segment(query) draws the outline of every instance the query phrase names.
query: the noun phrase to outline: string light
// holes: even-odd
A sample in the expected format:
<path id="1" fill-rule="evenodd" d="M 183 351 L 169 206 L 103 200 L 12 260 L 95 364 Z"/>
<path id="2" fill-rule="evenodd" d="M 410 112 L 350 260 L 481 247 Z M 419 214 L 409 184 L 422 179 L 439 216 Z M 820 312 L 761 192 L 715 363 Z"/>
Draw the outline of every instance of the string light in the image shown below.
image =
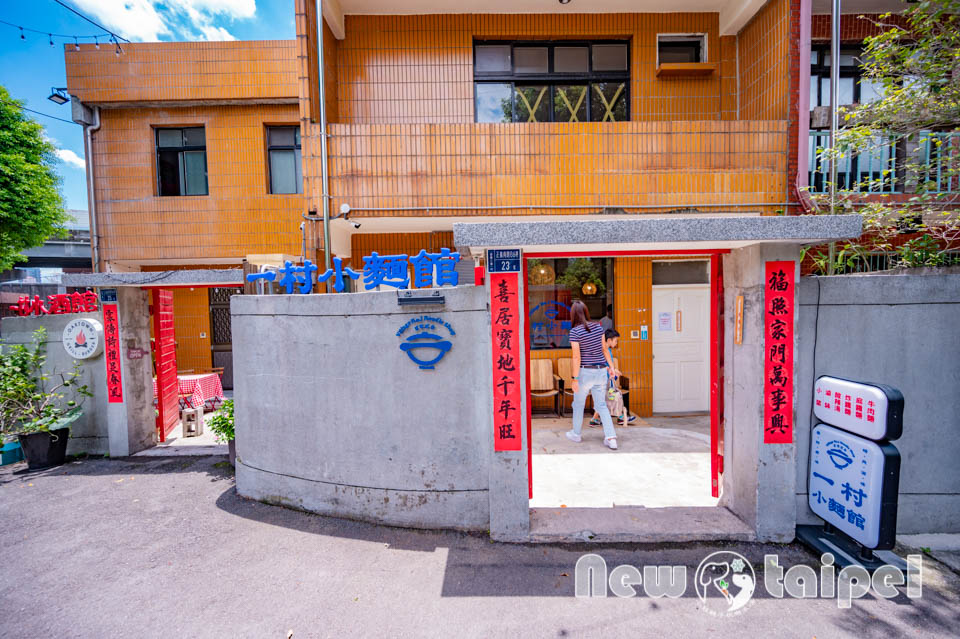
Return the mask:
<path id="1" fill-rule="evenodd" d="M 106 30 L 102 33 L 93 35 L 86 35 L 55 33 L 31 28 L 9 22 L 4 20 L 0 20 L 0 24 L 6 25 L 10 27 L 18 29 L 21 41 L 26 41 L 26 32 L 42 35 L 46 34 L 48 38 L 48 44 L 52 47 L 56 47 L 56 39 L 62 39 L 67 42 L 72 39 L 74 43 L 75 50 L 80 50 L 79 43 L 80 39 L 88 40 L 93 40 L 99 49 L 99 38 L 107 38 L 119 48 L 122 54 L 123 51 L 119 44 L 121 40 L 127 43 L 127 40 L 110 31 Z"/>

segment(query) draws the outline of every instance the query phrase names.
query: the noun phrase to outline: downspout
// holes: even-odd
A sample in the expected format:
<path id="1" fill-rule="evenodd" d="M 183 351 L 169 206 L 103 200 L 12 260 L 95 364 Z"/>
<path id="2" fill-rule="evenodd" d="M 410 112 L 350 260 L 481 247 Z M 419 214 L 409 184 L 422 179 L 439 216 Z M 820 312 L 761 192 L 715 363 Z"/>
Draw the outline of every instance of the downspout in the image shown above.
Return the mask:
<path id="1" fill-rule="evenodd" d="M 90 225 L 92 256 L 92 268 L 94 273 L 100 271 L 100 263 L 98 229 L 94 183 L 94 171 L 92 147 L 92 134 L 100 129 L 101 123 L 99 106 L 94 106 L 92 110 L 93 114 L 93 124 L 84 124 L 84 149 L 86 165 L 86 181 L 88 200 L 88 209 Z"/>
<path id="2" fill-rule="evenodd" d="M 835 153 L 836 138 L 838 126 L 838 115 L 837 104 L 839 100 L 839 63 L 841 8 L 841 0 L 832 0 L 831 29 L 830 99 L 830 127 L 829 144 L 831 152 L 829 193 L 830 211 L 832 215 L 835 211 L 836 199 L 837 157 Z M 833 275 L 835 271 L 836 242 L 830 242 L 828 252 L 828 275 Z"/>
<path id="3" fill-rule="evenodd" d="M 800 0 L 800 22 L 798 68 L 799 76 L 797 110 L 798 123 L 797 144 L 797 173 L 794 184 L 795 195 L 804 213 L 809 214 L 814 213 L 809 198 L 809 194 L 802 189 L 809 186 L 807 169 L 809 168 L 809 139 L 810 107 L 809 103 L 810 85 L 811 19 L 811 0 Z"/>
<path id="4" fill-rule="evenodd" d="M 324 266 L 327 271 L 331 268 L 330 231 L 330 207 L 327 140 L 327 117 L 325 105 L 325 79 L 323 42 L 324 38 L 323 28 L 324 24 L 322 6 L 324 0 L 316 0 L 317 40 L 319 99 L 319 105 L 321 145 L 322 211 L 324 247 Z"/>

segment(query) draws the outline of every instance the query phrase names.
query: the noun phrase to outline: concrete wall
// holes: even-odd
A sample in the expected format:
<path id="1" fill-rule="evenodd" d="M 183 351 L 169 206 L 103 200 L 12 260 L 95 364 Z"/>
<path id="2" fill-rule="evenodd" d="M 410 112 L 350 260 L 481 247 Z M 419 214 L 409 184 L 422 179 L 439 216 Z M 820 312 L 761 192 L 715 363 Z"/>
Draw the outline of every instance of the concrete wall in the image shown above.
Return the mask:
<path id="1" fill-rule="evenodd" d="M 119 287 L 117 293 L 124 402 L 108 405 L 109 452 L 112 457 L 121 457 L 131 455 L 154 445 L 157 440 L 152 377 L 151 340 L 149 306 L 149 291 L 134 287 Z M 141 359 L 130 360 L 127 356 L 128 349 L 138 348 L 149 354 Z"/>
<path id="2" fill-rule="evenodd" d="M 94 396 L 80 399 L 72 389 L 66 389 L 64 401 L 83 399 L 83 415 L 71 425 L 70 440 L 68 444 L 68 454 L 78 454 L 82 453 L 101 454 L 108 452 L 106 377 L 104 357 L 102 351 L 98 356 L 84 360 L 79 360 L 81 373 L 79 384 L 87 386 Z M 62 344 L 63 328 L 72 320 L 82 318 L 93 319 L 102 323 L 102 315 L 98 312 L 93 313 L 19 317 L 9 317 L 2 320 L 3 341 L 5 345 L 32 344 L 33 332 L 43 326 L 47 332 L 45 341 L 47 361 L 45 371 L 71 371 L 74 360 L 67 353 Z"/>
<path id="3" fill-rule="evenodd" d="M 446 306 L 399 307 L 395 291 L 340 295 L 234 296 L 231 302 L 235 373 L 237 465 L 237 491 L 244 496 L 315 512 L 411 527 L 487 530 L 490 520 L 489 485 L 501 475 L 491 471 L 492 442 L 489 319 L 485 287 L 445 288 Z M 452 348 L 433 370 L 421 370 L 399 347 L 402 340 L 396 333 L 407 321 L 421 315 L 439 316 L 453 327 Z M 522 495 L 526 503 L 526 479 L 524 466 Z"/>
<path id="4" fill-rule="evenodd" d="M 807 471 L 813 379 L 824 374 L 850 379 L 888 384 L 900 389 L 905 399 L 903 437 L 893 442 L 902 455 L 897 531 L 901 533 L 960 532 L 960 377 L 960 273 L 946 274 L 877 274 L 803 278 L 800 287 L 800 347 L 797 353 L 798 378 L 797 419 L 796 511 L 799 523 L 820 523 L 807 506 Z"/>
<path id="5" fill-rule="evenodd" d="M 724 411 L 725 425 L 723 490 L 720 505 L 726 506 L 755 531 L 759 541 L 791 542 L 795 534 L 796 514 L 794 501 L 796 452 L 794 444 L 763 444 L 764 325 L 763 321 L 765 261 L 799 260 L 799 247 L 795 245 L 766 244 L 735 250 L 724 257 L 725 368 Z M 744 295 L 743 335 L 741 344 L 735 345 L 733 332 L 735 300 L 738 295 Z"/>

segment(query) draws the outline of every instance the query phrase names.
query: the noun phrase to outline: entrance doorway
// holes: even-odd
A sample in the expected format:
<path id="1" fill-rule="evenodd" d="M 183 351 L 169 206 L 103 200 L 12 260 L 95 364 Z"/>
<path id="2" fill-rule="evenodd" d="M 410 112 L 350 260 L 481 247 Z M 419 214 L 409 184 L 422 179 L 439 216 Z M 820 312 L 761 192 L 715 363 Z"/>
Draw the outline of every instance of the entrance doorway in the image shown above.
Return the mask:
<path id="1" fill-rule="evenodd" d="M 672 253 L 526 254 L 524 259 L 528 355 L 529 425 L 531 536 L 540 539 L 566 539 L 585 527 L 597 533 L 655 539 L 666 530 L 680 538 L 710 538 L 719 531 L 747 534 L 746 528 L 727 508 L 717 508 L 723 468 L 723 319 L 722 250 L 705 254 L 681 250 Z M 591 426 L 592 400 L 588 398 L 579 444 L 565 437 L 572 426 L 570 382 L 571 353 L 566 338 L 570 328 L 569 305 L 577 299 L 588 301 L 602 293 L 606 300 L 590 316 L 610 318 L 620 337 L 612 355 L 628 384 L 630 422 L 616 424 L 619 448 L 615 452 L 604 448 L 602 428 Z M 551 294 L 558 302 L 545 310 L 545 294 Z M 565 274 L 578 273 L 577 281 Z"/>
<path id="2" fill-rule="evenodd" d="M 711 262 L 719 264 L 720 255 L 582 255 L 561 256 L 528 254 L 526 262 L 526 312 L 528 324 L 529 370 L 533 371 L 530 431 L 531 507 L 609 508 L 614 506 L 673 507 L 711 507 L 717 504 L 720 463 L 713 458 L 722 454 L 722 440 L 713 425 L 711 373 L 718 362 L 709 349 L 720 321 L 710 321 L 719 310 L 713 298 L 722 293 L 722 286 L 711 280 Z M 567 338 L 570 327 L 570 304 L 577 299 L 585 302 L 594 320 L 605 318 L 620 335 L 612 354 L 623 376 L 620 387 L 627 392 L 628 422 L 616 421 L 619 449 L 615 452 L 603 447 L 602 429 L 592 424 L 593 400 L 588 397 L 580 444 L 569 441 L 565 433 L 572 428 L 571 354 Z"/>

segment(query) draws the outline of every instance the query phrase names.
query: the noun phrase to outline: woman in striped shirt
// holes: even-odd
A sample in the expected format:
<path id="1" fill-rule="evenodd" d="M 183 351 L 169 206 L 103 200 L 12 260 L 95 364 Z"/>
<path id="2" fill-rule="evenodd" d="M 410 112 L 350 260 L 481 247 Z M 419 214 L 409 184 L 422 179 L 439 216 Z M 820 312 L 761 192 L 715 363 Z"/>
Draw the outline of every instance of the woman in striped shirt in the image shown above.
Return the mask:
<path id="1" fill-rule="evenodd" d="M 621 376 L 613 365 L 609 351 L 603 348 L 604 330 L 601 324 L 590 320 L 589 313 L 584 303 L 576 300 L 571 307 L 572 325 L 569 336 L 572 353 L 572 369 L 576 374 L 572 377 L 573 403 L 573 429 L 565 434 L 573 442 L 580 442 L 586 397 L 589 392 L 592 396 L 595 408 L 599 414 L 603 426 L 604 436 L 604 443 L 609 449 L 617 450 L 616 432 L 605 399 L 608 377 L 607 367 L 614 378 Z"/>

